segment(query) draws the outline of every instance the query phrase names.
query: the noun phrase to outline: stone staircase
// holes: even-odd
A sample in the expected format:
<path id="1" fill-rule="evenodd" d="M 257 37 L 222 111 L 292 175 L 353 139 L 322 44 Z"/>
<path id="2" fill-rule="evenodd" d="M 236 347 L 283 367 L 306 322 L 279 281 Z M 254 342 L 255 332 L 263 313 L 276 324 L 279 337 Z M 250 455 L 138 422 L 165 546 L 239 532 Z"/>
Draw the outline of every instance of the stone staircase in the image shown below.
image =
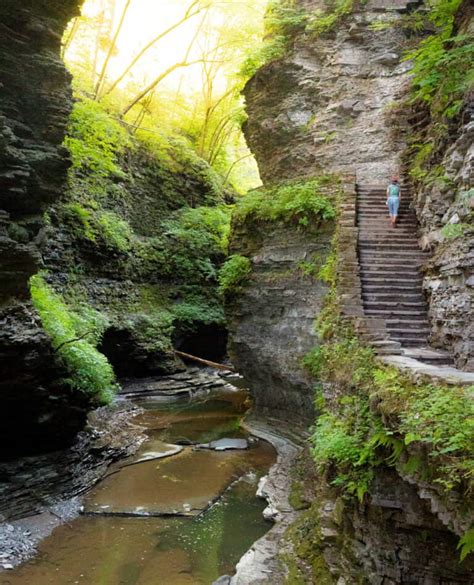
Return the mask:
<path id="1" fill-rule="evenodd" d="M 420 268 L 427 256 L 419 247 L 417 236 L 417 223 L 415 214 L 410 205 L 411 201 L 410 189 L 402 187 L 402 195 L 399 213 L 399 220 L 396 228 L 391 228 L 386 203 L 386 187 L 378 185 L 360 185 L 356 187 L 357 197 L 358 252 L 362 299 L 364 314 L 375 325 L 374 330 L 382 329 L 386 336 L 385 342 L 378 341 L 379 347 L 387 346 L 387 353 L 400 353 L 427 363 L 439 365 L 451 365 L 452 360 L 449 354 L 429 348 L 429 327 L 427 306 L 422 289 L 422 276 Z M 394 351 L 396 346 L 402 349 L 398 352 Z M 391 343 L 387 344 L 387 336 Z M 374 339 L 376 347 L 378 339 Z"/>

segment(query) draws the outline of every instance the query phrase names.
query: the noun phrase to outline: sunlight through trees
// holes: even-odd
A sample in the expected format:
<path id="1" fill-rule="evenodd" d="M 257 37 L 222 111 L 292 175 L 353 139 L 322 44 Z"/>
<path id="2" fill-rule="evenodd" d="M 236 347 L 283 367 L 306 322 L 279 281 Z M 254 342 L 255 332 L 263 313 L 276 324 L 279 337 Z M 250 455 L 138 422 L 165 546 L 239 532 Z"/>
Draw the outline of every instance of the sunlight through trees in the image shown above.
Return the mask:
<path id="1" fill-rule="evenodd" d="M 242 72 L 242 65 L 251 53 L 261 48 L 264 31 L 264 16 L 267 0 L 240 0 L 234 3 L 223 0 L 161 0 L 86 0 L 82 15 L 71 22 L 63 40 L 63 55 L 75 78 L 75 89 L 79 95 L 101 102 L 113 116 L 122 120 L 132 132 L 155 132 L 163 137 L 178 135 L 188 140 L 199 156 L 206 160 L 223 176 L 223 180 L 243 192 L 260 184 L 255 160 L 247 148 L 241 129 L 245 116 L 241 91 L 248 78 Z"/>

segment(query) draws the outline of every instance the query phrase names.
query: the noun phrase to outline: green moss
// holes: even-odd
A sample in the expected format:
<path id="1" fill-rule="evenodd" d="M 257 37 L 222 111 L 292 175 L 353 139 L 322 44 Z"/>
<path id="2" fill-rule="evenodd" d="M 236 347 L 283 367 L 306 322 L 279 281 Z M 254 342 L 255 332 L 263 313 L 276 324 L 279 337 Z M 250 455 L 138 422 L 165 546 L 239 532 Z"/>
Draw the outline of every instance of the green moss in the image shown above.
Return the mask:
<path id="1" fill-rule="evenodd" d="M 100 403 L 106 403 L 111 400 L 116 389 L 114 372 L 106 357 L 97 350 L 95 346 L 99 341 L 107 323 L 100 314 L 89 307 L 85 307 L 77 312 L 72 311 L 65 303 L 60 296 L 49 287 L 40 275 L 31 278 L 30 287 L 33 303 L 40 316 L 44 328 L 50 337 L 58 359 L 69 373 L 69 377 L 66 381 L 73 389 L 84 393 Z"/>
<path id="2" fill-rule="evenodd" d="M 123 252 L 128 252 L 131 248 L 134 234 L 129 224 L 115 213 L 111 211 L 94 210 L 95 205 L 85 207 L 77 202 L 71 202 L 64 205 L 61 212 L 66 222 L 71 226 L 73 234 L 76 238 L 86 240 L 114 251 Z"/>
<path id="3" fill-rule="evenodd" d="M 331 585 L 335 582 L 324 560 L 319 515 L 315 504 L 300 516 L 298 520 L 287 530 L 285 537 L 292 545 L 292 554 L 286 554 L 281 558 L 288 568 L 288 574 L 285 583 L 287 585 L 298 585 L 308 583 L 315 583 L 323 585 Z"/>
<path id="4" fill-rule="evenodd" d="M 119 156 L 130 143 L 129 134 L 121 124 L 113 119 L 101 105 L 91 100 L 83 98 L 75 103 L 73 111 L 70 118 L 68 135 L 65 140 L 65 145 L 71 154 L 72 162 L 72 175 L 89 175 L 95 178 L 105 178 L 111 175 L 123 178 L 123 172 L 119 164 Z"/>
<path id="5" fill-rule="evenodd" d="M 468 229 L 472 229 L 472 225 L 464 223 L 457 224 L 447 224 L 442 228 L 441 233 L 444 238 L 448 240 L 455 239 L 464 236 Z"/>

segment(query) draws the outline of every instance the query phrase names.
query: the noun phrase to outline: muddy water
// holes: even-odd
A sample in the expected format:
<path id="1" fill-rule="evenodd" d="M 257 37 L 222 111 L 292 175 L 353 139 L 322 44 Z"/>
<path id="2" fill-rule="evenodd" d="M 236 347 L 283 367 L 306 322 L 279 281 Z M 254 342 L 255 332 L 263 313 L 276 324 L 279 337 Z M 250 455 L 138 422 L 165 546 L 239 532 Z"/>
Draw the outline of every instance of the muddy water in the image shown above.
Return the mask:
<path id="1" fill-rule="evenodd" d="M 244 410 L 245 392 L 225 392 L 214 398 L 191 403 L 153 404 L 139 419 L 146 426 L 149 439 L 135 456 L 116 465 L 108 476 L 86 498 L 84 504 L 85 514 L 71 524 L 59 527 L 40 546 L 38 557 L 14 571 L 0 574 L 0 584 L 5 585 L 202 585 L 208 585 L 222 574 L 230 574 L 239 558 L 270 526 L 261 515 L 265 504 L 254 497 L 258 480 L 275 460 L 275 452 L 267 443 L 250 438 L 238 428 Z M 206 443 L 223 438 L 249 438 L 251 447 L 247 450 L 220 452 L 194 449 L 188 442 Z M 177 452 L 176 443 L 181 443 L 181 451 L 163 458 L 139 462 L 144 458 Z"/>

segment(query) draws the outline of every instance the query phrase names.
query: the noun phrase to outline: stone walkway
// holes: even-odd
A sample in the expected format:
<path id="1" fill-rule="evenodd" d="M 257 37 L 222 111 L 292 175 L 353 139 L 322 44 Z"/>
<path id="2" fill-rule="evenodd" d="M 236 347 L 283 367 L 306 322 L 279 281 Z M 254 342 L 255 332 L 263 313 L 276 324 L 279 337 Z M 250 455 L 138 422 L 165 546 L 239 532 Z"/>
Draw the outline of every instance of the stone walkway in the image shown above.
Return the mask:
<path id="1" fill-rule="evenodd" d="M 338 283 L 343 313 L 354 322 L 359 336 L 373 346 L 377 354 L 387 363 L 409 372 L 416 377 L 428 377 L 450 384 L 474 385 L 474 373 L 457 370 L 450 353 L 429 346 L 430 327 L 427 304 L 423 293 L 421 268 L 428 256 L 419 248 L 416 216 L 410 205 L 411 193 L 403 187 L 398 226 L 391 228 L 386 203 L 386 187 L 382 185 L 354 185 L 352 176 L 348 176 L 344 187 L 346 195 L 342 206 L 340 219 Z"/>
<path id="2" fill-rule="evenodd" d="M 455 383 L 467 384 L 474 383 L 474 374 L 457 370 L 450 353 L 429 347 L 430 329 L 427 304 L 423 294 L 421 267 L 430 255 L 420 249 L 418 241 L 416 216 L 411 206 L 411 191 L 407 188 L 402 188 L 399 216 L 396 228 L 390 226 L 386 202 L 386 187 L 379 185 L 360 185 L 356 185 L 357 199 L 358 251 L 363 309 L 365 315 L 382 321 L 390 340 L 396 344 L 385 358 L 385 362 L 398 367 Z"/>

